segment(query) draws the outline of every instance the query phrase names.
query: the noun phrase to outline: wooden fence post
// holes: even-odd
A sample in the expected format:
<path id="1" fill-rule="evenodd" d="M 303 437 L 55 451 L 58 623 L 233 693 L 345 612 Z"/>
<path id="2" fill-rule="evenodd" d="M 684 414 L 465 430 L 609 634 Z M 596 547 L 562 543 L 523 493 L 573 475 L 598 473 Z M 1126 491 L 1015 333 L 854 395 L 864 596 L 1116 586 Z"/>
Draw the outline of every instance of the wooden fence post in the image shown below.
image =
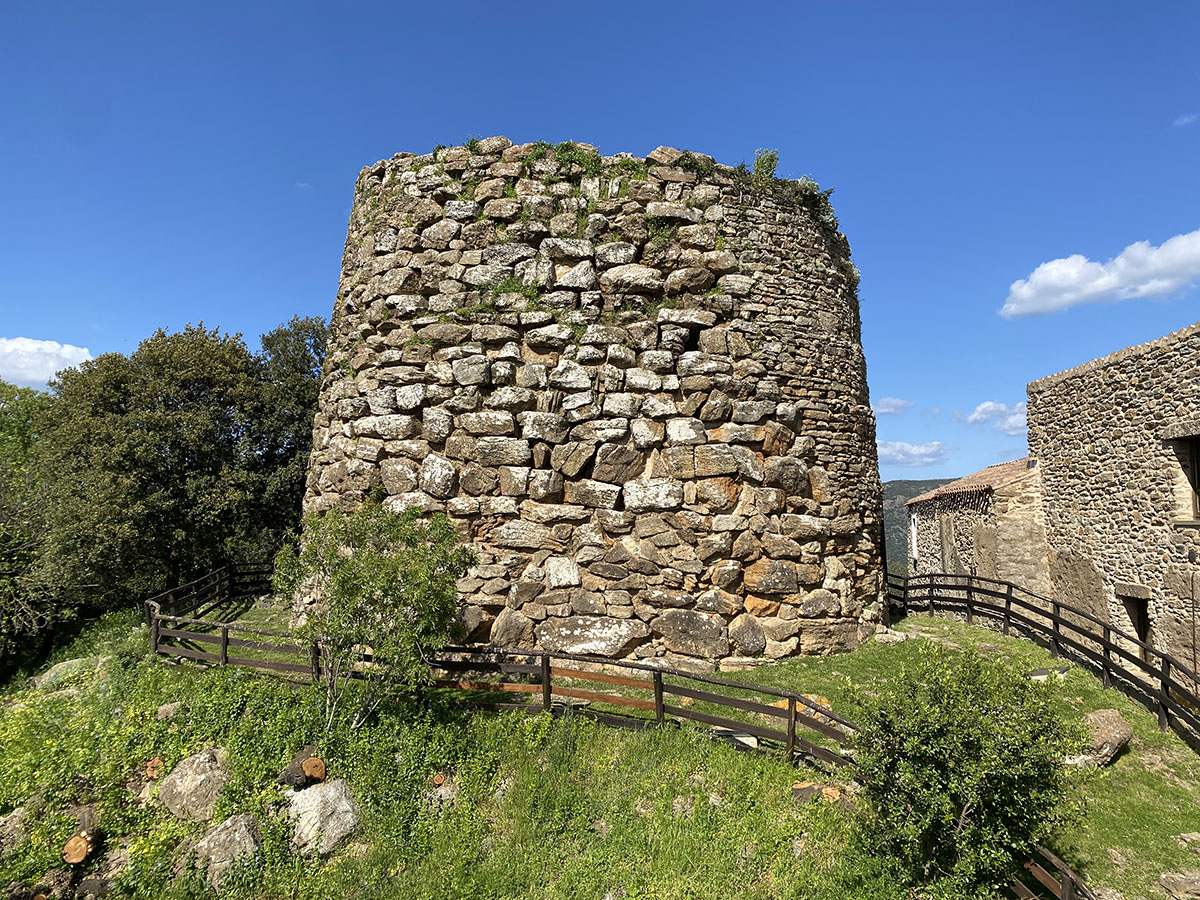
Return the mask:
<path id="1" fill-rule="evenodd" d="M 319 641 L 313 640 L 310 650 L 310 658 L 312 679 L 314 683 L 319 683 L 321 676 L 321 662 Z"/>
<path id="2" fill-rule="evenodd" d="M 1110 652 L 1111 638 L 1111 627 L 1106 623 L 1103 627 L 1103 645 L 1102 670 L 1103 686 L 1107 688 L 1111 687 L 1111 656 Z"/>
<path id="3" fill-rule="evenodd" d="M 157 614 L 151 611 L 151 633 L 152 653 L 159 653 L 160 633 L 159 635 L 160 625 L 160 620 Z"/>
<path id="4" fill-rule="evenodd" d="M 1058 659 L 1060 652 L 1058 637 L 1060 632 L 1058 618 L 1060 614 L 1060 608 L 1057 601 L 1052 601 L 1052 633 L 1050 641 L 1050 651 L 1052 658 Z"/>
<path id="5" fill-rule="evenodd" d="M 973 598 L 973 576 L 967 576 L 965 600 L 966 606 L 966 616 L 967 624 L 974 625 Z"/>
<path id="6" fill-rule="evenodd" d="M 227 625 L 223 624 L 221 628 L 220 661 L 220 665 L 224 666 L 228 664 L 229 630 Z"/>
<path id="7" fill-rule="evenodd" d="M 1169 711 L 1167 705 L 1169 697 L 1169 690 L 1171 666 L 1171 661 L 1169 657 L 1162 655 L 1160 682 L 1158 718 L 1160 730 L 1166 731 L 1169 725 Z"/>
<path id="8" fill-rule="evenodd" d="M 1060 882 L 1062 891 L 1060 896 L 1062 900 L 1075 900 L 1076 896 L 1074 879 L 1068 874 L 1060 871 Z"/>
<path id="9" fill-rule="evenodd" d="M 655 671 L 653 674 L 653 682 L 654 700 L 656 721 L 660 726 L 664 721 L 663 679 L 661 671 Z"/>
<path id="10" fill-rule="evenodd" d="M 929 617 L 934 617 L 934 581 L 932 576 L 930 576 L 928 591 L 928 608 L 927 612 Z"/>
<path id="11" fill-rule="evenodd" d="M 542 691 L 543 707 L 544 711 L 550 711 L 552 699 L 551 678 L 551 663 L 549 655 L 543 655 L 541 659 L 541 669 Z"/>
<path id="12" fill-rule="evenodd" d="M 1011 622 L 1011 610 L 1013 598 L 1014 585 L 1011 583 L 1007 583 L 1006 592 L 1003 630 L 1003 634 L 1006 636 L 1009 634 Z"/>
<path id="13" fill-rule="evenodd" d="M 788 717 L 786 751 L 787 760 L 789 765 L 794 762 L 794 755 L 796 739 L 797 711 L 797 707 L 795 698 L 789 698 L 788 703 Z"/>
<path id="14" fill-rule="evenodd" d="M 907 617 L 909 612 L 908 593 L 908 578 L 906 575 L 901 585 L 901 596 L 902 608 L 904 616 Z"/>

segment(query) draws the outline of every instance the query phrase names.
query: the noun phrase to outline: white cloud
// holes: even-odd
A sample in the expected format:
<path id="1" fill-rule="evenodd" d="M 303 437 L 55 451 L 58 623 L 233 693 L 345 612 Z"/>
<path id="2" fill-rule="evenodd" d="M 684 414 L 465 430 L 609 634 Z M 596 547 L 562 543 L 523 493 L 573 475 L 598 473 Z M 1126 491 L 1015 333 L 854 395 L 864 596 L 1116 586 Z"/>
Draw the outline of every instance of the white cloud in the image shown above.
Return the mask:
<path id="1" fill-rule="evenodd" d="M 947 446 L 940 442 L 931 442 L 923 444 L 914 444 L 898 441 L 877 441 L 879 459 L 881 463 L 910 467 L 924 467 L 938 464 L 945 461 Z"/>
<path id="2" fill-rule="evenodd" d="M 1174 127 L 1184 127 L 1192 124 L 1200 120 L 1200 114 L 1194 113 L 1185 113 L 1178 116 L 1172 123 Z"/>
<path id="3" fill-rule="evenodd" d="M 1200 275 L 1200 229 L 1168 239 L 1158 248 L 1143 240 L 1130 245 L 1117 256 L 1105 263 L 1096 262 L 1078 254 L 1042 263 L 1027 278 L 1014 281 L 1000 314 L 1006 318 L 1049 313 L 1084 304 L 1166 296 L 1192 285 Z"/>
<path id="4" fill-rule="evenodd" d="M 75 366 L 92 358 L 90 351 L 85 348 L 53 341 L 19 337 L 15 338 L 0 338 L 0 379 L 22 386 L 44 388 L 51 377 L 62 369 Z"/>
<path id="5" fill-rule="evenodd" d="M 914 406 L 913 402 L 899 398 L 891 397 L 883 397 L 872 404 L 872 409 L 877 415 L 898 414 Z"/>
<path id="6" fill-rule="evenodd" d="M 996 401 L 986 401 L 979 404 L 966 419 L 967 424 L 976 425 L 991 423 L 994 429 L 1010 436 L 1019 436 L 1027 433 L 1026 412 L 1026 402 L 1021 402 L 1011 405 Z"/>

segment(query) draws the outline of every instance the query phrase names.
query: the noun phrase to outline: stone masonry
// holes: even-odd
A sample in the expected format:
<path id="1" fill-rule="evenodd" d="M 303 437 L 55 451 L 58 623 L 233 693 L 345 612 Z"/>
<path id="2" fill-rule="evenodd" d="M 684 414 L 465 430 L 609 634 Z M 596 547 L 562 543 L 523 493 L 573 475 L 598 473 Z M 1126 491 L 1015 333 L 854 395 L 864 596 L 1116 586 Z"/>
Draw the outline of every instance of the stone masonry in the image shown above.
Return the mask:
<path id="1" fill-rule="evenodd" d="M 971 575 L 1016 583 L 1042 597 L 1050 596 L 1051 588 L 1047 567 L 1040 470 L 1032 456 L 997 464 L 912 499 L 906 504 L 910 515 L 909 544 L 909 570 L 911 574 L 945 573 L 955 575 Z"/>
<path id="2" fill-rule="evenodd" d="M 1200 323 L 1155 341 L 1125 349 L 1070 370 L 1035 381 L 1028 386 L 1029 445 L 1042 470 L 1049 562 L 1057 600 L 1082 608 L 1126 631 L 1132 631 L 1139 604 L 1149 612 L 1150 642 L 1173 653 L 1190 667 L 1194 662 L 1199 601 L 1196 592 L 1200 568 L 1189 553 L 1200 553 L 1200 531 L 1184 451 L 1200 439 L 1200 327 Z"/>
<path id="3" fill-rule="evenodd" d="M 704 670 L 729 657 L 777 657 L 852 649 L 877 613 L 881 584 L 880 484 L 862 348 L 856 282 L 847 242 L 819 205 L 780 182 L 765 183 L 702 155 L 661 147 L 647 157 L 601 156 L 587 144 L 512 144 L 497 136 L 423 155 L 400 154 L 362 170 L 357 181 L 315 430 L 305 511 L 355 506 L 372 496 L 397 509 L 412 506 L 445 512 L 480 555 L 479 565 L 459 584 L 470 640 L 504 646 L 653 659 Z"/>

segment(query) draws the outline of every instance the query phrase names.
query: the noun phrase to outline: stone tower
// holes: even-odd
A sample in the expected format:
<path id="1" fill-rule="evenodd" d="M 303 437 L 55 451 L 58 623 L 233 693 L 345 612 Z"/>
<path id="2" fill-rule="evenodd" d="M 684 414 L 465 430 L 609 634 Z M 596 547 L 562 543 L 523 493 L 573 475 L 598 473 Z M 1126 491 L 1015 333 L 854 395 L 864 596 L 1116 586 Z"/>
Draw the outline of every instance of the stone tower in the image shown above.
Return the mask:
<path id="1" fill-rule="evenodd" d="M 480 564 L 460 583 L 464 620 L 474 642 L 651 659 L 704 670 L 729 657 L 776 657 L 852 649 L 877 611 L 882 582 L 880 484 L 861 342 L 855 271 L 825 196 L 811 181 L 787 182 L 715 164 L 711 157 L 660 147 L 647 157 L 601 156 L 588 144 L 512 144 L 497 136 L 421 155 L 400 154 L 362 170 L 357 181 L 315 428 L 305 510 L 357 505 L 373 495 L 391 506 L 444 511 L 479 552 Z"/>

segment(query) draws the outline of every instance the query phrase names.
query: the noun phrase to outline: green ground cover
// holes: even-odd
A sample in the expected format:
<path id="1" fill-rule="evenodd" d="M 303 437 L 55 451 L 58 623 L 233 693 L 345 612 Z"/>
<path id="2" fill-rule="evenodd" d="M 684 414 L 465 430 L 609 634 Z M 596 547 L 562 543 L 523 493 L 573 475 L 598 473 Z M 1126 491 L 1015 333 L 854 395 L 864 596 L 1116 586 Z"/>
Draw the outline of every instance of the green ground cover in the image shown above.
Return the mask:
<path id="1" fill-rule="evenodd" d="M 884 865 L 854 852 L 852 816 L 839 805 L 797 805 L 789 788 L 796 778 L 822 780 L 826 777 L 708 740 L 703 729 L 686 726 L 641 732 L 620 731 L 583 720 L 468 712 L 441 695 L 392 710 L 357 733 L 338 726 L 326 740 L 311 688 L 244 670 L 173 665 L 146 655 L 149 640 L 132 615 L 108 615 L 48 661 L 110 655 L 98 676 L 68 678 L 43 691 L 15 679 L 0 691 L 0 815 L 40 794 L 43 805 L 26 848 L 0 861 L 0 883 L 35 880 L 57 863 L 57 851 L 75 825 L 61 810 L 70 803 L 92 803 L 109 833 L 127 837 L 131 865 L 117 886 L 121 896 L 200 896 L 207 890 L 194 880 L 171 881 L 173 854 L 180 841 L 203 834 L 205 825 L 177 822 L 160 806 L 136 802 L 146 760 L 159 755 L 168 768 L 205 745 L 220 744 L 229 750 L 234 772 L 216 813 L 253 812 L 265 825 L 258 861 L 226 891 L 233 897 L 578 897 L 647 898 L 906 897 Z M 1086 780 L 1087 819 L 1054 847 L 1096 886 L 1118 889 L 1127 900 L 1163 897 L 1154 885 L 1161 873 L 1198 868 L 1195 853 L 1180 847 L 1176 837 L 1200 824 L 1200 760 L 1176 736 L 1159 732 L 1155 716 L 1073 666 L 1056 690 L 1062 716 L 1076 718 L 1093 709 L 1116 707 L 1134 728 L 1134 741 L 1112 766 Z M 913 617 L 897 626 L 914 637 L 897 645 L 870 643 L 851 655 L 789 660 L 728 676 L 828 697 L 834 709 L 853 718 L 862 700 L 913 661 L 923 640 L 978 652 L 1026 670 L 1057 663 L 1033 644 L 956 622 Z M 362 827 L 352 841 L 323 866 L 286 853 L 287 831 L 275 778 L 299 745 L 317 741 L 334 777 L 347 777 L 364 808 Z M 460 793 L 449 810 L 428 802 L 434 772 L 452 774 Z M 154 710 L 168 700 L 182 702 L 179 715 L 159 722 Z M 263 626 L 275 612 L 255 607 Z"/>

